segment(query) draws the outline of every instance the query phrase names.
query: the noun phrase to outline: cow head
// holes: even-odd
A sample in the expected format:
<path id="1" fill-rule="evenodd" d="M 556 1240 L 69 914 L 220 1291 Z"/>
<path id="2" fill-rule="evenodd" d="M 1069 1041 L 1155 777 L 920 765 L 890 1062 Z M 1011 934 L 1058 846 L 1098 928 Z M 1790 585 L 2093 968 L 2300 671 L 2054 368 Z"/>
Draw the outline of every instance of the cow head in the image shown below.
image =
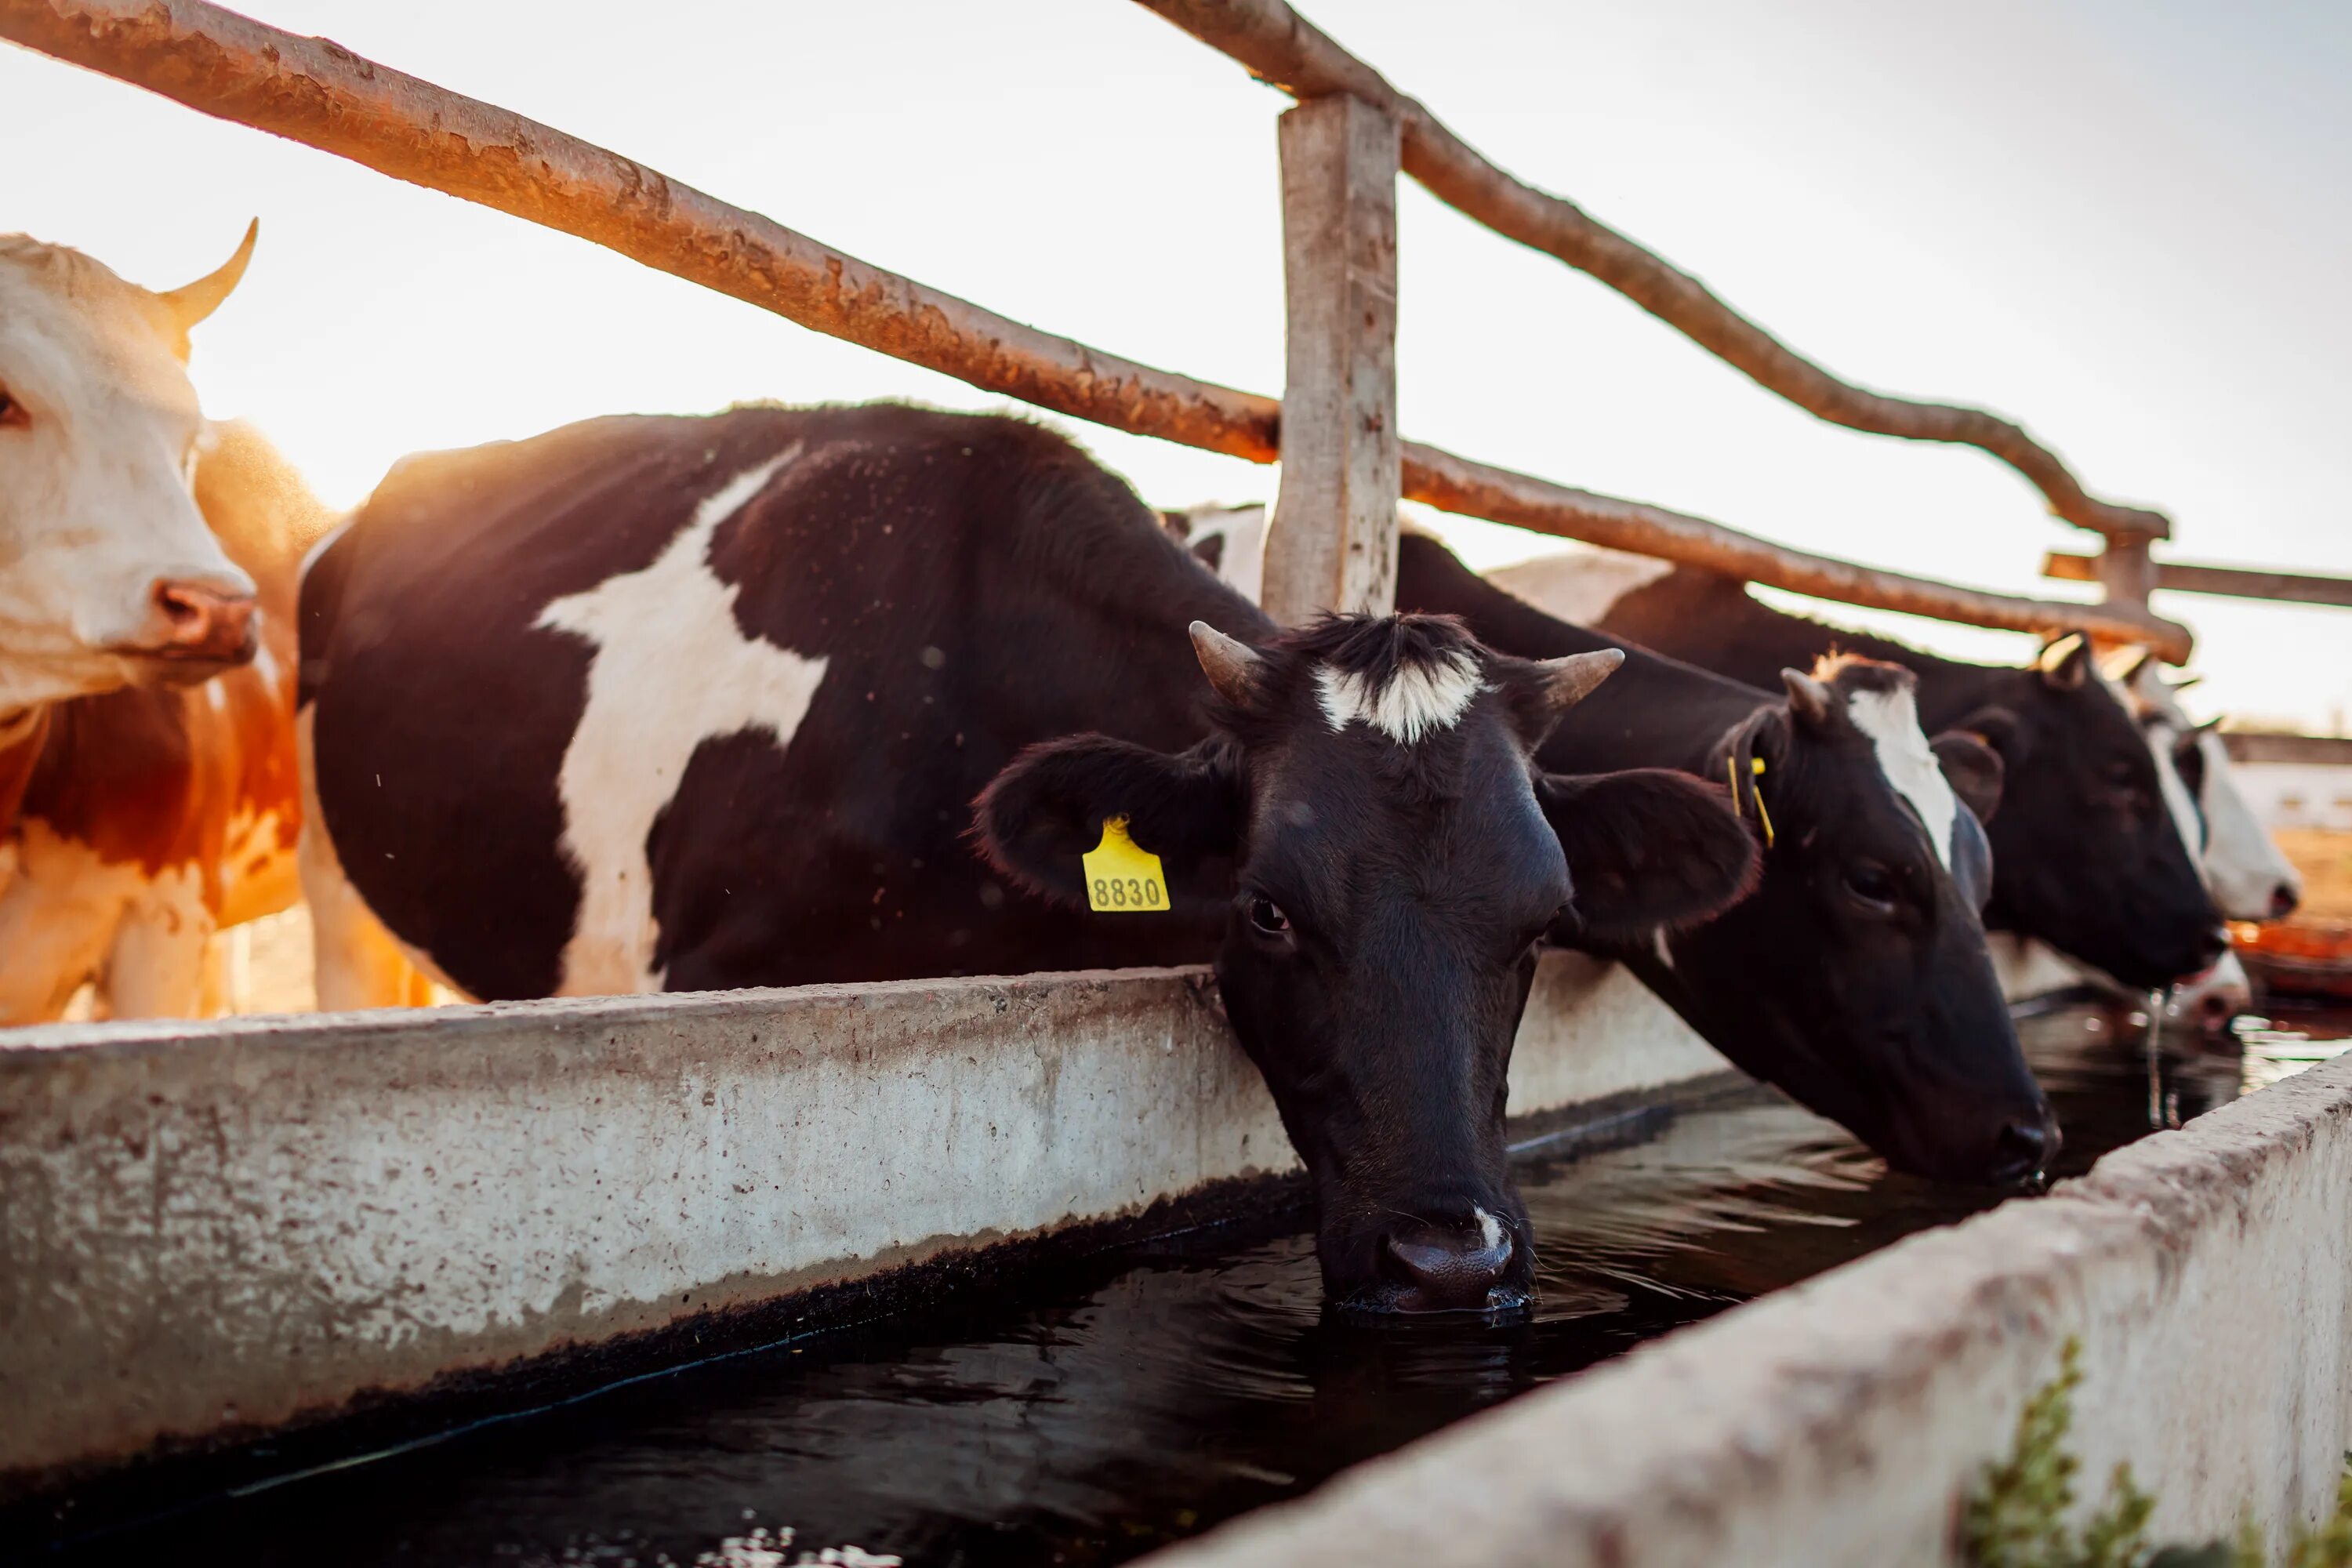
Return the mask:
<path id="1" fill-rule="evenodd" d="M 2163 782 L 2168 804 L 2192 854 L 2198 858 L 2213 900 L 2225 920 L 2259 921 L 2284 919 L 2300 905 L 2301 879 L 2236 787 L 2217 721 L 2196 725 L 2182 709 L 2156 660 L 2146 649 L 2126 649 L 2106 669 L 2140 724 Z"/>
<path id="2" fill-rule="evenodd" d="M 1986 949 L 1979 910 L 1990 890 L 1990 858 L 1979 818 L 2001 795 L 2000 762 L 1985 746 L 1958 735 L 1930 745 L 1917 725 L 1910 671 L 1864 659 L 1831 658 L 1811 674 L 1784 671 L 1789 700 L 1761 709 L 1717 750 L 1715 770 L 1740 781 L 1744 813 L 1771 827 L 1757 893 L 1714 921 L 1628 955 L 1646 978 L 1740 1066 L 1847 1127 L 1898 1166 L 1941 1178 L 2006 1184 L 2034 1174 L 2054 1150 L 2056 1129 L 2022 1055 Z"/>
<path id="3" fill-rule="evenodd" d="M 203 421 L 185 369 L 188 330 L 215 309 L 242 275 L 255 238 L 253 230 L 223 268 L 184 288 L 157 294 L 127 283 L 86 255 L 20 237 L 0 237 L 0 713 L 131 684 L 201 680 L 250 657 L 255 646 L 255 585 L 210 533 L 191 495 L 192 475 Z"/>
<path id="4" fill-rule="evenodd" d="M 1319 1195 L 1318 1257 L 1332 1298 L 1368 1310 L 1424 1310 L 1515 1305 L 1531 1291 L 1531 1241 L 1504 1155 L 1507 1066 L 1540 940 L 1565 914 L 1603 932 L 1631 933 L 1706 918 L 1737 898 L 1754 878 L 1756 849 L 1718 791 L 1675 773 L 1638 772 L 1575 778 L 1541 773 L 1530 759 L 1559 717 L 1622 659 L 1614 649 L 1537 664 L 1492 654 L 1448 616 L 1337 617 L 1255 648 L 1195 622 L 1192 640 L 1214 697 L 1213 738 L 1177 756 L 1090 734 L 1032 748 L 995 779 L 979 803 L 979 830 L 991 858 L 1029 889 L 1067 900 L 1079 895 L 1079 859 L 1111 817 L 1126 817 L 1135 843 L 1161 856 L 1179 900 L 1215 908 L 1224 931 L 1215 969 L 1235 1035 L 1262 1072 Z"/>
<path id="5" fill-rule="evenodd" d="M 1978 734 L 2000 754 L 2006 770 L 2001 808 L 1990 830 L 2001 877 L 1990 917 L 1993 923 L 2039 939 L 2136 988 L 2156 988 L 2206 969 L 2223 950 L 2219 914 L 2208 895 L 2158 762 L 2116 686 L 2099 675 L 2084 638 L 2070 635 L 2049 645 L 2032 667 L 2000 676 L 1995 701 L 1958 720 L 1957 728 Z"/>

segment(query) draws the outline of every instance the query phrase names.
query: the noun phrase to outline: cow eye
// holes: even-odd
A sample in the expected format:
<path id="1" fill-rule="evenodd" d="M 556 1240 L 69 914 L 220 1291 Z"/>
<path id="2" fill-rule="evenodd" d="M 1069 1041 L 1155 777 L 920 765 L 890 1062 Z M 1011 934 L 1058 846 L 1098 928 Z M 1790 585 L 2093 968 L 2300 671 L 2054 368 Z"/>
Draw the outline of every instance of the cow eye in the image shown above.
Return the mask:
<path id="1" fill-rule="evenodd" d="M 1250 900 L 1247 912 L 1250 922 L 1256 931 L 1267 936 L 1281 936 L 1289 933 L 1292 925 L 1286 913 L 1269 899 L 1254 896 Z"/>
<path id="2" fill-rule="evenodd" d="M 4 388 L 0 388 L 0 428 L 26 426 L 29 423 L 29 416 L 24 405 Z"/>
<path id="3" fill-rule="evenodd" d="M 1844 876 L 1847 889 L 1856 900 L 1875 912 L 1890 911 L 1895 905 L 1897 889 L 1895 876 L 1886 867 L 1876 863 L 1864 863 L 1847 868 Z"/>

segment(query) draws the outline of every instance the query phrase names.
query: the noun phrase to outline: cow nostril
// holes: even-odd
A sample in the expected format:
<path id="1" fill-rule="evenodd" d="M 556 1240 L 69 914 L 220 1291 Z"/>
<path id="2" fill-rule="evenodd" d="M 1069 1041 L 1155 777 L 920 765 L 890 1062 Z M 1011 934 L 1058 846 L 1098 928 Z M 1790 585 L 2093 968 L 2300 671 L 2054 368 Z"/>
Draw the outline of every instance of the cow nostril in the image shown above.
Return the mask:
<path id="1" fill-rule="evenodd" d="M 168 582 L 157 584 L 154 592 L 155 603 L 174 627 L 200 627 L 207 616 L 206 608 L 197 596 L 184 585 Z"/>
<path id="2" fill-rule="evenodd" d="M 257 606 L 252 595 L 191 581 L 159 578 L 151 588 L 151 600 L 158 616 L 151 650 L 169 656 L 190 656 L 211 659 L 236 659 L 250 652 Z"/>
<path id="3" fill-rule="evenodd" d="M 2039 1121 L 2016 1121 L 2003 1126 L 1997 1139 L 2003 1173 L 2022 1181 L 2041 1173 L 2056 1152 L 2060 1140 L 2055 1127 L 2046 1116 Z"/>
<path id="4" fill-rule="evenodd" d="M 2293 914 L 2299 906 L 2299 898 L 2296 889 L 2290 885 L 2282 883 L 2275 888 L 2271 899 L 2271 919 L 2283 920 Z"/>

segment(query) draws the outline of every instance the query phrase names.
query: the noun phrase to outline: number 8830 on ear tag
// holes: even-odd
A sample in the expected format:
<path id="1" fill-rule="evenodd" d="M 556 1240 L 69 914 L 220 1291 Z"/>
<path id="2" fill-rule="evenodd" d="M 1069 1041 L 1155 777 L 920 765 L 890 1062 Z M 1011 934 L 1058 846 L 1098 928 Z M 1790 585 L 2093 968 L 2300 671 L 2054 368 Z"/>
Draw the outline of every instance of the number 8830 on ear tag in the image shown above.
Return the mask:
<path id="1" fill-rule="evenodd" d="M 1165 912 L 1169 908 L 1169 897 L 1160 858 L 1136 845 L 1129 835 L 1126 817 L 1106 819 L 1099 845 L 1081 858 L 1089 909 L 1097 912 Z"/>

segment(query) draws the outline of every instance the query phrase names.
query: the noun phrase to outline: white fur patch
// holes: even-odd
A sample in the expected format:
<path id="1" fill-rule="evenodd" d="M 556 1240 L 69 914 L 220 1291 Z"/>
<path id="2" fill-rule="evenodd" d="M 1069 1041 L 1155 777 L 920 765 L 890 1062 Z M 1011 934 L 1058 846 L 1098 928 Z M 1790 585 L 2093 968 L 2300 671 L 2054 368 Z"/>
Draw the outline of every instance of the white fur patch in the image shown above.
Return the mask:
<path id="1" fill-rule="evenodd" d="M 1948 871 L 1952 866 L 1952 839 L 1958 802 L 1918 723 L 1914 694 L 1906 689 L 1889 691 L 1862 690 L 1850 694 L 1847 710 L 1857 728 L 1871 739 L 1879 763 L 1891 786 L 1911 805 L 1924 825 L 1940 864 Z"/>
<path id="2" fill-rule="evenodd" d="M 1376 688 L 1367 677 L 1321 666 L 1316 671 L 1319 704 L 1333 730 L 1343 730 L 1351 720 L 1363 721 L 1402 744 L 1414 744 L 1425 734 L 1455 725 L 1481 689 L 1480 669 L 1475 658 L 1465 652 L 1451 651 L 1434 661 L 1403 661 L 1392 678 Z"/>
<path id="3" fill-rule="evenodd" d="M 199 1013 L 206 948 L 215 927 L 203 899 L 203 880 L 194 865 L 168 866 L 152 876 L 137 865 L 104 859 L 90 845 L 58 835 L 36 818 L 19 824 L 16 864 L 0 894 L 0 1026 L 58 1019 L 86 979 L 106 984 L 112 1017 L 190 1016 Z"/>
<path id="4" fill-rule="evenodd" d="M 1477 1205 L 1473 1205 L 1473 1212 L 1480 1226 L 1480 1237 L 1483 1247 L 1491 1251 L 1499 1246 L 1503 1239 L 1503 1227 L 1496 1215 Z"/>
<path id="5" fill-rule="evenodd" d="M 1621 599 L 1672 572 L 1673 562 L 1653 557 L 1582 545 L 1572 550 L 1541 556 L 1486 574 L 1489 582 L 1549 614 L 1574 625 L 1590 626 L 1599 624 Z"/>
<path id="6" fill-rule="evenodd" d="M 583 880 L 575 931 L 565 946 L 559 995 L 662 990 L 664 976 L 651 966 L 657 936 L 646 845 L 653 823 L 674 795 L 695 750 L 705 741 L 760 728 L 771 731 L 780 751 L 789 746 L 824 677 L 827 663 L 740 634 L 732 614 L 737 590 L 713 575 L 705 559 L 712 534 L 802 454 L 800 444 L 738 475 L 698 505 L 689 521 L 651 565 L 549 604 L 536 624 L 580 636 L 595 647 L 583 713 L 565 752 L 558 784 L 565 816 L 563 849 Z"/>

